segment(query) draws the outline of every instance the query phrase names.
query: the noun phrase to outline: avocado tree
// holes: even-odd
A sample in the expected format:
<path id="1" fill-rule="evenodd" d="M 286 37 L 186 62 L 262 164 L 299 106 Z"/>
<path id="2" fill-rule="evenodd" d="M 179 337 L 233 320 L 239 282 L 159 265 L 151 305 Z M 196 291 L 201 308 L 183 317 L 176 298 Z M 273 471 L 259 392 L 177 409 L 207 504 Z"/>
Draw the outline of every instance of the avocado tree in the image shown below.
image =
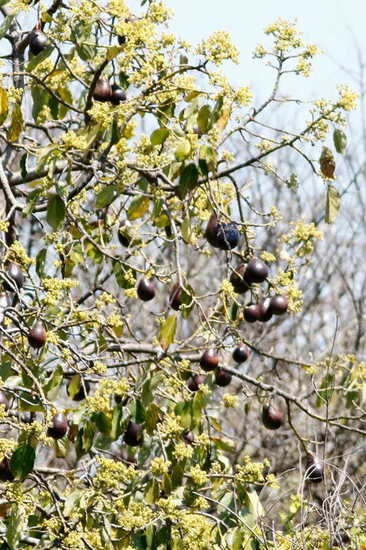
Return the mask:
<path id="1" fill-rule="evenodd" d="M 328 223 L 334 222 L 342 198 L 335 182 L 337 157 L 346 149 L 345 114 L 356 107 L 356 93 L 341 85 L 332 101 L 286 97 L 286 74 L 308 76 L 317 47 L 304 42 L 294 24 L 280 19 L 266 29 L 266 45 L 255 48 L 254 57 L 267 61 L 274 71 L 274 86 L 263 103 L 258 103 L 247 86 L 233 87 L 222 72 L 224 62 L 238 62 L 238 52 L 226 32 L 218 31 L 194 47 L 168 31 L 169 10 L 161 1 L 143 0 L 134 13 L 124 0 L 39 3 L 1 0 L 1 44 L 8 48 L 1 65 L 0 109 L 1 257 L 1 351 L 0 526 L 1 548 L 84 549 L 218 549 L 320 548 L 332 548 L 345 542 L 359 548 L 362 542 L 362 502 L 358 480 L 353 481 L 344 499 L 339 493 L 348 474 L 327 460 L 325 441 L 334 437 L 363 437 L 366 433 L 360 395 L 365 367 L 355 356 L 339 355 L 322 353 L 311 356 L 296 346 L 296 319 L 305 305 L 302 284 L 322 234 L 318 221 L 276 203 L 276 188 L 301 189 L 301 165 L 310 167 L 319 184 L 314 191 Z M 279 129 L 269 123 L 271 112 L 291 112 L 298 124 Z M 279 462 L 272 469 L 267 457 L 275 451 L 279 432 L 283 455 L 295 452 L 290 465 Z M 333 512 L 320 517 L 315 507 L 318 498 Z M 294 161 L 278 167 L 275 160 L 286 152 Z M 280 513 L 271 514 L 272 501 L 280 502 Z M 261 180 L 270 193 L 263 202 Z M 322 441 L 313 435 L 317 430 L 325 434 Z"/>

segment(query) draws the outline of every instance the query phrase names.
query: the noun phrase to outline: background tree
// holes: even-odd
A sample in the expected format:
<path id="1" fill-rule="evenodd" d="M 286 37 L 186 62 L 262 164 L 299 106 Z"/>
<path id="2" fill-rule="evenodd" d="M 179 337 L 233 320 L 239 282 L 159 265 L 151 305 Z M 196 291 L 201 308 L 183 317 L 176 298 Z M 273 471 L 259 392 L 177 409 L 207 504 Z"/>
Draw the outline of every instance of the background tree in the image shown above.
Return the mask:
<path id="1" fill-rule="evenodd" d="M 170 13 L 161 2 L 143 0 L 139 13 L 132 13 L 124 1 L 70 3 L 55 1 L 49 5 L 2 2 L 1 42 L 10 46 L 2 71 L 0 95 L 1 143 L 0 179 L 3 195 L 1 230 L 2 319 L 1 323 L 2 435 L 0 441 L 3 548 L 147 548 L 151 549 L 228 548 L 302 548 L 361 547 L 365 512 L 356 446 L 365 432 L 362 396 L 365 367 L 357 355 L 362 339 L 362 283 L 351 284 L 328 239 L 322 243 L 321 221 L 334 222 L 343 192 L 333 181 L 346 146 L 345 114 L 355 107 L 356 93 L 341 85 L 334 100 L 314 100 L 310 104 L 285 96 L 281 86 L 288 72 L 308 76 L 317 47 L 304 42 L 293 24 L 280 19 L 266 29 L 269 45 L 256 48 L 255 57 L 268 59 L 275 72 L 274 86 L 263 105 L 256 104 L 248 87 L 233 88 L 220 70 L 224 61 L 238 61 L 238 53 L 226 32 L 218 32 L 194 47 L 172 36 L 166 25 Z M 354 344 L 345 346 L 348 328 L 332 322 L 325 316 L 332 307 L 342 314 L 344 287 L 353 301 L 359 330 Z M 282 112 L 293 116 L 294 125 L 272 125 Z M 334 242 L 343 242 L 352 235 L 343 229 Z M 333 274 L 337 273 L 337 287 L 328 287 Z M 311 185 L 301 175 L 311 169 Z"/>

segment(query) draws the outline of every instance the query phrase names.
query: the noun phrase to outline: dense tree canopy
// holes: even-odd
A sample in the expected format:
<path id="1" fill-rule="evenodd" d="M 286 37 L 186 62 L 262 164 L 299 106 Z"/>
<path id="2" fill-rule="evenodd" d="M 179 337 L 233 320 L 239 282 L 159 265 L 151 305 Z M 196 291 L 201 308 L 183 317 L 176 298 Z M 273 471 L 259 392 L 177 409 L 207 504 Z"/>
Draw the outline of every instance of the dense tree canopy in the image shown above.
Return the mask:
<path id="1" fill-rule="evenodd" d="M 280 19 L 265 29 L 265 41 L 253 54 L 273 69 L 274 85 L 261 104 L 246 85 L 234 88 L 225 76 L 223 64 L 239 61 L 238 51 L 227 32 L 219 31 L 193 46 L 169 32 L 170 11 L 161 1 L 143 0 L 134 14 L 125 0 L 38 1 L 0 0 L 2 49 L 0 100 L 1 265 L 0 522 L 1 548 L 194 550 L 221 549 L 363 548 L 366 513 L 357 461 L 348 474 L 347 444 L 357 446 L 366 433 L 363 394 L 366 368 L 353 348 L 334 351 L 337 327 L 309 321 L 312 309 L 325 300 L 307 281 L 322 277 L 314 265 L 318 247 L 328 248 L 322 225 L 336 221 L 342 194 L 336 180 L 338 161 L 346 150 L 346 114 L 356 107 L 357 93 L 341 85 L 331 100 L 287 96 L 287 75 L 309 76 L 317 47 L 305 42 L 294 24 Z M 306 170 L 312 177 L 311 201 L 304 201 Z"/>

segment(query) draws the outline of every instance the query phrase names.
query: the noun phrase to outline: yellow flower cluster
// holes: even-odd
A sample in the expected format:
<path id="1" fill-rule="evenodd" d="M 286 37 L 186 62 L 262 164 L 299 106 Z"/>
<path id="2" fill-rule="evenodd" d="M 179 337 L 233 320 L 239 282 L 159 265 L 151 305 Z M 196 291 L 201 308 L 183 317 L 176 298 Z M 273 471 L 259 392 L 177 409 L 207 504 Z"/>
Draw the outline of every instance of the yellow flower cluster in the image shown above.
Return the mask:
<path id="1" fill-rule="evenodd" d="M 56 305 L 62 297 L 64 292 L 70 291 L 74 287 L 78 286 L 79 282 L 75 280 L 67 278 L 63 279 L 51 278 L 46 278 L 42 280 L 42 285 L 46 292 L 46 295 L 44 299 L 44 303 L 48 305 Z"/>
<path id="2" fill-rule="evenodd" d="M 273 475 L 266 474 L 265 470 L 269 468 L 269 463 L 266 459 L 261 463 L 256 463 L 252 462 L 250 456 L 245 456 L 243 460 L 244 464 L 242 465 L 236 465 L 237 472 L 234 477 L 235 483 L 241 486 L 245 486 L 252 483 L 259 484 L 263 484 L 268 483 L 272 486 L 275 486 L 275 479 Z"/>
<path id="3" fill-rule="evenodd" d="M 261 259 L 267 263 L 272 263 L 276 262 L 276 256 L 273 254 L 267 251 L 263 251 L 260 255 Z"/>
<path id="4" fill-rule="evenodd" d="M 237 64 L 239 61 L 239 50 L 233 44 L 229 33 L 225 31 L 217 31 L 207 39 L 202 41 L 198 47 L 196 54 L 204 56 L 208 60 L 212 62 L 216 65 L 220 65 L 224 60 L 231 60 Z"/>
<path id="5" fill-rule="evenodd" d="M 150 522 L 154 520 L 154 515 L 150 508 L 142 502 L 138 502 L 135 500 L 131 500 L 127 508 L 125 504 L 122 499 L 116 502 L 116 507 L 118 510 L 118 522 L 124 530 L 128 532 L 142 527 Z"/>
<path id="6" fill-rule="evenodd" d="M 190 459 L 193 455 L 193 450 L 194 450 L 192 446 L 187 444 L 183 442 L 178 442 L 175 446 L 173 454 L 176 459 L 179 460 Z"/>
<path id="7" fill-rule="evenodd" d="M 205 550 L 209 548 L 214 548 L 216 533 L 215 523 L 202 515 L 192 513 L 190 510 L 182 512 L 178 521 L 172 530 L 173 539 L 178 548 L 182 540 L 184 540 L 184 550 Z"/>
<path id="8" fill-rule="evenodd" d="M 234 288 L 230 281 L 226 279 L 225 278 L 222 282 L 221 287 L 221 292 L 225 295 L 231 298 L 234 298 L 235 296 Z"/>
<path id="9" fill-rule="evenodd" d="M 173 11 L 165 6 L 163 2 L 156 1 L 150 4 L 149 9 L 147 13 L 147 17 L 154 23 L 161 23 L 165 22 L 172 17 Z"/>
<path id="10" fill-rule="evenodd" d="M 78 22 L 83 21 L 87 22 L 89 24 L 98 16 L 100 12 L 100 8 L 95 2 L 88 0 L 82 0 L 78 2 L 71 5 L 70 9 L 73 14 L 73 18 Z"/>
<path id="11" fill-rule="evenodd" d="M 208 480 L 207 475 L 205 471 L 201 469 L 199 465 L 195 465 L 194 467 L 193 465 L 189 471 L 189 474 L 194 484 L 198 485 L 202 485 L 206 484 Z"/>
<path id="12" fill-rule="evenodd" d="M 278 18 L 275 22 L 271 24 L 265 29 L 265 32 L 268 36 L 270 34 L 274 36 L 275 40 L 275 51 L 280 52 L 286 52 L 291 49 L 295 49 L 303 47 L 304 43 L 300 36 L 300 34 L 296 27 L 296 24 L 288 21 L 281 18 Z"/>
<path id="13" fill-rule="evenodd" d="M 109 378 L 101 381 L 98 386 L 94 396 L 88 396 L 86 401 L 89 409 L 94 412 L 105 412 L 103 413 L 108 414 L 113 410 L 112 397 L 115 394 L 123 397 L 129 390 L 130 386 L 127 378 L 113 379 Z"/>
<path id="14" fill-rule="evenodd" d="M 160 430 L 163 436 L 167 438 L 171 438 L 175 439 L 179 437 L 183 433 L 184 429 L 181 423 L 181 418 L 172 413 L 166 415 L 163 421 L 160 425 Z"/>
<path id="15" fill-rule="evenodd" d="M 78 135 L 74 130 L 70 130 L 62 135 L 61 139 L 66 149 L 85 150 L 88 146 L 88 142 L 87 135 Z"/>
<path id="16" fill-rule="evenodd" d="M 96 458 L 98 465 L 97 472 L 94 479 L 95 487 L 111 489 L 122 489 L 121 485 L 127 484 L 134 480 L 138 475 L 133 467 L 124 465 L 124 463 L 100 456 Z"/>
<path id="17" fill-rule="evenodd" d="M 23 11 L 28 12 L 31 8 L 30 4 L 28 0 L 11 0 L 7 7 L 8 10 L 11 15 L 16 15 L 20 12 Z"/>
<path id="18" fill-rule="evenodd" d="M 113 107 L 107 102 L 103 103 L 94 101 L 91 107 L 88 112 L 89 115 L 92 120 L 99 124 L 101 129 L 106 129 L 112 127 L 113 111 Z M 79 148 L 83 149 L 81 146 Z"/>
<path id="19" fill-rule="evenodd" d="M 8 249 L 6 254 L 5 261 L 12 261 L 18 263 L 25 268 L 31 264 L 34 263 L 34 259 L 29 258 L 24 248 L 19 241 L 15 240 Z"/>
<path id="20" fill-rule="evenodd" d="M 308 224 L 301 220 L 297 222 L 290 222 L 294 229 L 287 234 L 282 236 L 282 240 L 283 242 L 297 247 L 295 251 L 296 256 L 301 257 L 311 255 L 314 249 L 314 241 L 323 239 L 323 234 L 313 222 Z"/>
<path id="21" fill-rule="evenodd" d="M 248 86 L 244 86 L 239 88 L 235 91 L 234 101 L 240 106 L 246 106 L 250 104 L 253 98 L 253 94 Z"/>
<path id="22" fill-rule="evenodd" d="M 223 403 L 225 408 L 234 408 L 238 406 L 239 402 L 239 397 L 236 395 L 228 394 L 224 394 L 223 399 Z"/>
<path id="23" fill-rule="evenodd" d="M 339 85 L 338 88 L 339 98 L 338 102 L 338 106 L 347 111 L 351 111 L 356 109 L 357 105 L 357 101 L 359 97 L 359 94 L 353 91 L 349 86 L 345 85 Z"/>
<path id="24" fill-rule="evenodd" d="M 4 220 L 0 220 L 0 231 L 4 231 L 5 232 L 7 231 L 9 226 L 9 222 Z"/>
<path id="25" fill-rule="evenodd" d="M 0 462 L 4 457 L 5 456 L 9 456 L 10 453 L 14 450 L 16 446 L 16 442 L 12 440 L 3 438 L 0 438 Z"/>
<path id="26" fill-rule="evenodd" d="M 126 4 L 125 0 L 109 0 L 108 2 L 107 9 L 110 14 L 116 17 L 123 19 L 127 18 L 129 15 L 129 10 Z"/>
<path id="27" fill-rule="evenodd" d="M 115 304 L 116 300 L 112 295 L 106 292 L 104 292 L 96 299 L 95 303 L 95 307 L 98 309 L 103 309 L 106 305 L 111 304 Z"/>
<path id="28" fill-rule="evenodd" d="M 171 465 L 170 461 L 163 459 L 165 458 L 159 457 L 155 457 L 157 458 L 152 459 L 150 466 L 151 471 L 153 475 L 157 476 L 162 475 L 168 473 L 170 465 Z"/>

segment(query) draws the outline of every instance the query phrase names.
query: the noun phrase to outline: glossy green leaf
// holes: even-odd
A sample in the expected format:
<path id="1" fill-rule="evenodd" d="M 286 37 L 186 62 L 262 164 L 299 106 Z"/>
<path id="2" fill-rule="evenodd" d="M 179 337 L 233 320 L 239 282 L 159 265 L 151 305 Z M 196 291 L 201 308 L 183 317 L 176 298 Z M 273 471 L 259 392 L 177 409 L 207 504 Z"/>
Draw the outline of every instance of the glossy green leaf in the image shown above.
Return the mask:
<path id="1" fill-rule="evenodd" d="M 15 450 L 11 457 L 10 462 L 10 467 L 11 471 L 15 478 L 20 480 L 24 480 L 27 476 L 33 470 L 35 461 L 35 450 L 32 445 L 27 444 L 23 444 Z"/>
<path id="2" fill-rule="evenodd" d="M 158 145 L 162 145 L 168 137 L 169 135 L 169 130 L 165 128 L 159 128 L 152 133 L 150 137 L 151 144 L 155 146 Z"/>
<path id="3" fill-rule="evenodd" d="M 106 58 L 110 61 L 116 57 L 117 55 L 123 51 L 123 47 L 119 46 L 109 46 L 106 50 Z"/>
<path id="4" fill-rule="evenodd" d="M 67 103 L 71 105 L 72 105 L 73 102 L 73 98 L 71 93 L 67 86 L 61 86 L 57 89 L 57 93 L 60 98 Z M 66 115 L 68 111 L 68 107 L 63 104 L 59 102 L 58 111 L 58 117 L 59 119 L 63 119 Z"/>
<path id="5" fill-rule="evenodd" d="M 122 408 L 120 405 L 116 405 L 113 410 L 112 417 L 111 427 L 110 432 L 110 436 L 113 441 L 114 441 L 121 435 L 122 431 Z"/>

